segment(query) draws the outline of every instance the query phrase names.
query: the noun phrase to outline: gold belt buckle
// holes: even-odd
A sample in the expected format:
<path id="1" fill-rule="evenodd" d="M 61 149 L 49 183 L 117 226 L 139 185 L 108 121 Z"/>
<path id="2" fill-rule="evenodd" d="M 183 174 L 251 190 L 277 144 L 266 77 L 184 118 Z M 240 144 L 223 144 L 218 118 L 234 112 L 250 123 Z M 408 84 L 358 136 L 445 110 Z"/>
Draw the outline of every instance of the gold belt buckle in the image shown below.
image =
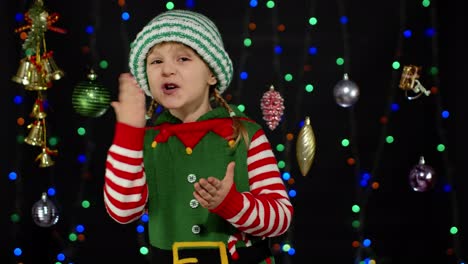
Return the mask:
<path id="1" fill-rule="evenodd" d="M 196 241 L 194 242 L 174 242 L 174 243 L 172 247 L 173 255 L 173 264 L 197 263 L 198 263 L 198 259 L 196 258 L 187 258 L 179 259 L 179 249 L 188 248 L 197 248 L 201 247 L 212 248 L 219 248 L 219 249 L 221 264 L 228 264 L 228 261 L 225 243 L 221 242 L 200 241 Z"/>

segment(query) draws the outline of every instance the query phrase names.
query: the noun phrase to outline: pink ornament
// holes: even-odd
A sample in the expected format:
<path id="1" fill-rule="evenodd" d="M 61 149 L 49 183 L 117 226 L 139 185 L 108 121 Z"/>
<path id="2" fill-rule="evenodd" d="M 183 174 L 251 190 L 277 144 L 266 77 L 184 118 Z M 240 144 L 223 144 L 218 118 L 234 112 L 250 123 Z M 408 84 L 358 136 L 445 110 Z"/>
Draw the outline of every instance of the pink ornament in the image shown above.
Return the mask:
<path id="1" fill-rule="evenodd" d="M 261 100 L 261 106 L 263 117 L 267 124 L 270 130 L 274 130 L 278 125 L 281 120 L 282 115 L 285 108 L 283 104 L 284 100 L 279 92 L 275 91 L 273 86 L 270 86 L 269 91 L 265 92 Z"/>

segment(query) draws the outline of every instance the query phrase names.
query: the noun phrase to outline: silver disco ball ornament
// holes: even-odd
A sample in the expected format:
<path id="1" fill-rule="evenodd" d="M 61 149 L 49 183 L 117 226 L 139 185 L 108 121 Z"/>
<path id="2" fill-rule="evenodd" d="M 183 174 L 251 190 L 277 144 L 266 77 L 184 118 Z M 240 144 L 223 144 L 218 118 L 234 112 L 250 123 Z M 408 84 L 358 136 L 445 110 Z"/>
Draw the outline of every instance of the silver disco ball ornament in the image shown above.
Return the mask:
<path id="1" fill-rule="evenodd" d="M 32 217 L 34 221 L 38 226 L 43 227 L 49 227 L 57 223 L 59 218 L 58 212 L 56 206 L 47 198 L 47 194 L 46 193 L 42 193 L 41 199 L 34 204 L 32 208 Z"/>
<path id="2" fill-rule="evenodd" d="M 360 93 L 359 86 L 358 88 L 357 84 L 350 80 L 347 73 L 345 73 L 343 79 L 341 80 L 334 86 L 333 93 L 336 103 L 340 106 L 345 108 L 348 107 L 352 106 L 358 101 Z"/>

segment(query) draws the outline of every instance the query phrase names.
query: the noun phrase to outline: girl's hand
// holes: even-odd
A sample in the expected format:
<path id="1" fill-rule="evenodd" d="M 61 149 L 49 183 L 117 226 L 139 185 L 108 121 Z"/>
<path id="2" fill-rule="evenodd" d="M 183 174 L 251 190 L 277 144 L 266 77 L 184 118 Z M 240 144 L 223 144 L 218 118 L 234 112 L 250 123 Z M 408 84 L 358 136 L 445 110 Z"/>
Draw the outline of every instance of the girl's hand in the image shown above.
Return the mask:
<path id="1" fill-rule="evenodd" d="M 146 112 L 145 96 L 144 92 L 138 85 L 134 77 L 129 73 L 124 73 L 119 76 L 119 92 L 118 101 L 111 102 L 111 106 L 112 106 L 116 114 L 116 118 L 117 122 L 124 123 L 131 126 L 140 128 L 145 126 L 146 122 L 145 114 Z"/>
<path id="2" fill-rule="evenodd" d="M 210 177 L 207 179 L 202 178 L 196 183 L 194 185 L 195 190 L 193 194 L 199 203 L 205 208 L 210 210 L 214 209 L 224 200 L 231 188 L 234 182 L 234 172 L 235 162 L 230 162 L 227 167 L 225 177 L 221 180 L 214 177 Z"/>

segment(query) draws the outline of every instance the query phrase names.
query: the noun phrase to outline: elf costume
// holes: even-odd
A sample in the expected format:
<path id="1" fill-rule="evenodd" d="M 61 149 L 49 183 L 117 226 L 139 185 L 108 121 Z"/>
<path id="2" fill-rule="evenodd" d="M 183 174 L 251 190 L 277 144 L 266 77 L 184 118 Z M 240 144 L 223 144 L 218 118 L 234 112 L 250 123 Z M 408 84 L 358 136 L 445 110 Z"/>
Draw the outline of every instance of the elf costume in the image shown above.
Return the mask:
<path id="1" fill-rule="evenodd" d="M 184 123 L 166 111 L 159 115 L 153 127 L 137 128 L 117 122 L 113 143 L 108 152 L 104 190 L 104 201 L 108 214 L 119 223 L 128 223 L 138 219 L 147 209 L 149 217 L 149 239 L 158 263 L 196 263 L 221 264 L 234 263 L 274 263 L 268 244 L 268 238 L 281 235 L 289 228 L 293 210 L 278 169 L 276 160 L 263 130 L 259 125 L 232 106 L 234 113 L 230 113 L 223 107 L 214 108 L 194 122 Z M 207 63 L 217 77 L 219 92 L 224 91 L 232 78 L 232 63 L 225 52 L 216 26 L 205 16 L 190 11 L 172 10 L 157 16 L 140 32 L 132 46 L 130 57 L 130 68 L 142 89 L 150 95 L 144 68 L 146 54 L 151 47 L 163 41 L 179 41 L 193 48 Z M 221 180 L 225 177 L 227 164 L 235 160 L 234 184 L 222 203 L 213 210 L 204 209 L 193 196 L 195 182 L 202 178 L 215 177 Z M 236 144 L 233 137 L 233 115 L 240 119 L 249 135 L 248 142 L 241 141 Z"/>

